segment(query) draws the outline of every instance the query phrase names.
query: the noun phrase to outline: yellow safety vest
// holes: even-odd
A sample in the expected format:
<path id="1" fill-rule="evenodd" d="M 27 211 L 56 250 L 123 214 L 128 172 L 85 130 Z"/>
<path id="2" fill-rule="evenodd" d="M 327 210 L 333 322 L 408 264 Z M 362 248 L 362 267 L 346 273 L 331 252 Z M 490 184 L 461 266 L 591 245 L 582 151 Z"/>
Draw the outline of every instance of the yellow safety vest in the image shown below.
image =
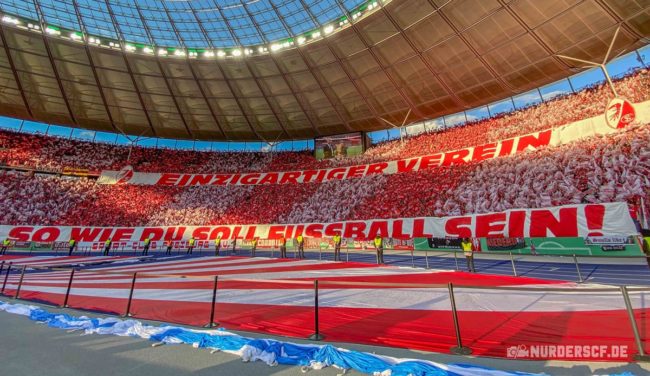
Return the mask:
<path id="1" fill-rule="evenodd" d="M 341 240 L 341 237 L 337 235 L 336 234 L 333 238 L 335 244 L 340 244 Z"/>
<path id="2" fill-rule="evenodd" d="M 382 238 L 375 238 L 374 241 L 375 246 L 378 247 L 382 246 L 383 240 Z"/>
<path id="3" fill-rule="evenodd" d="M 297 237 L 297 241 L 298 243 L 302 243 L 303 242 L 303 238 L 301 235 Z"/>
<path id="4" fill-rule="evenodd" d="M 110 245 L 111 241 L 112 240 L 106 240 L 105 243 L 105 245 Z"/>
<path id="5" fill-rule="evenodd" d="M 3 242 L 4 247 L 5 246 L 9 246 L 10 245 L 10 241 L 9 239 L 5 239 Z"/>
<path id="6" fill-rule="evenodd" d="M 193 246 L 195 242 L 196 241 L 192 238 L 188 240 L 190 241 L 188 242 L 190 246 Z"/>
<path id="7" fill-rule="evenodd" d="M 466 256 L 470 256 L 473 254 L 472 247 L 472 243 L 470 242 L 461 242 L 461 247 L 465 255 Z"/>
<path id="8" fill-rule="evenodd" d="M 215 246 L 220 246 L 221 244 L 221 238 L 217 238 L 215 241 Z"/>
<path id="9" fill-rule="evenodd" d="M 71 246 L 74 245 L 76 241 L 73 239 L 72 238 L 69 242 L 70 247 Z"/>

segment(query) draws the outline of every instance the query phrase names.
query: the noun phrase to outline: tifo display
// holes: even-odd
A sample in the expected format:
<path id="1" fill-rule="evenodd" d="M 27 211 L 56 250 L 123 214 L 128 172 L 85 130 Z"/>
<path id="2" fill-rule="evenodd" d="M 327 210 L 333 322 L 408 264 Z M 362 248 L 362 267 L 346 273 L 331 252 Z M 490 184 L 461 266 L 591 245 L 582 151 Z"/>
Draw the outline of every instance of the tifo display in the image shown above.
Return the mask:
<path id="1" fill-rule="evenodd" d="M 623 202 L 629 204 L 633 220 L 645 221 L 648 216 L 646 204 L 649 190 L 650 132 L 645 123 L 633 123 L 622 129 L 598 133 L 594 137 L 572 139 L 564 145 L 548 146 L 506 157 L 423 169 L 407 169 L 390 175 L 376 174 L 357 178 L 300 184 L 233 185 L 219 186 L 182 186 L 100 185 L 92 178 L 61 177 L 37 172 L 42 168 L 62 169 L 65 164 L 75 168 L 97 169 L 112 168 L 106 161 L 113 160 L 116 165 L 127 163 L 138 173 L 143 171 L 176 172 L 182 171 L 224 173 L 232 172 L 319 169 L 363 163 L 386 165 L 400 159 L 452 150 L 553 128 L 552 134 L 566 133 L 583 123 L 590 128 L 594 120 L 577 123 L 565 123 L 597 115 L 596 108 L 603 112 L 606 96 L 605 89 L 599 87 L 524 110 L 473 124 L 421 136 L 371 148 L 359 158 L 318 161 L 301 153 L 210 153 L 134 148 L 128 163 L 122 147 L 61 140 L 48 137 L 2 132 L 4 148 L 0 155 L 5 164 L 38 169 L 34 174 L 7 170 L 0 173 L 0 223 L 11 225 L 139 227 L 156 226 L 207 226 L 326 223 L 388 219 L 455 216 L 502 212 L 514 209 L 597 203 Z M 648 72 L 642 71 L 617 82 L 618 91 L 637 101 L 650 99 L 648 91 L 639 89 L 648 85 Z M 643 119 L 647 110 L 647 101 L 636 105 L 639 119 Z M 405 159 L 404 167 L 415 159 Z M 39 160 L 51 163 L 45 167 Z"/>

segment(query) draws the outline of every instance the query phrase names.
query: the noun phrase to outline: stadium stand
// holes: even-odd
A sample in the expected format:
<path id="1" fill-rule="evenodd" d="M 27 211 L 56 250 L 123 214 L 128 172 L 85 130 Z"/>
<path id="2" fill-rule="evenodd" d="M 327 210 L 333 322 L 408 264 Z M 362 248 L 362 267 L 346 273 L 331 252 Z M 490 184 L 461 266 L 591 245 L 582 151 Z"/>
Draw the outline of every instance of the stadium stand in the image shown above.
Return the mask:
<path id="1" fill-rule="evenodd" d="M 466 213 L 480 213 L 520 207 L 532 208 L 576 203 L 626 201 L 633 203 L 650 190 L 650 132 L 644 124 L 610 136 L 584 140 L 576 143 L 517 156 L 446 168 L 442 167 L 426 171 L 377 176 L 316 184 L 198 187 L 189 188 L 125 185 L 119 186 L 95 185 L 92 180 L 51 177 L 11 172 L 1 173 L 0 221 L 11 224 L 30 223 L 66 225 L 75 224 L 113 226 L 188 224 L 232 224 L 286 222 L 314 222 L 350 219 L 456 215 Z"/>
<path id="2" fill-rule="evenodd" d="M 188 172 L 203 173 L 299 170 L 343 166 L 412 157 L 477 145 L 559 126 L 578 120 L 602 114 L 611 93 L 605 85 L 598 85 L 570 95 L 557 97 L 541 104 L 487 119 L 473 121 L 451 128 L 407 138 L 402 144 L 398 139 L 370 147 L 362 156 L 322 161 L 317 161 L 310 152 L 208 152 L 119 146 L 75 140 L 69 140 L 39 135 L 30 135 L 0 130 L 0 165 L 32 168 L 44 171 L 60 172 L 67 168 L 78 168 L 91 170 L 118 169 L 128 164 L 138 171 L 149 172 L 174 172 L 182 170 Z M 620 95 L 635 103 L 650 99 L 650 74 L 646 68 L 617 81 L 615 85 Z"/>

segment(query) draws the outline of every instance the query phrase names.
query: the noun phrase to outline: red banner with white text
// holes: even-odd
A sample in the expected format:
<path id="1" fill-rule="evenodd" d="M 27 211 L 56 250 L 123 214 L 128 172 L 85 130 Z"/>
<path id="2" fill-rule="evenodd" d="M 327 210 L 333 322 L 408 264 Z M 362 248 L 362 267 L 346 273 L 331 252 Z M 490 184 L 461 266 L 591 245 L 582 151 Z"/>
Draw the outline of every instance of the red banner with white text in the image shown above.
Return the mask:
<path id="1" fill-rule="evenodd" d="M 404 239 L 439 237 L 483 237 L 487 238 L 516 237 L 581 237 L 611 235 L 633 235 L 637 233 L 626 203 L 607 203 L 603 204 L 585 204 L 535 209 L 514 209 L 502 212 L 449 217 L 433 217 L 365 220 L 328 223 L 226 225 L 208 226 L 125 227 L 43 226 L 0 226 L 0 239 L 9 238 L 16 241 L 57 242 L 73 239 L 81 244 L 100 242 L 111 239 L 115 242 L 138 242 L 150 238 L 154 241 L 183 241 L 194 237 L 197 241 L 221 239 L 267 239 L 294 238 L 299 235 L 309 238 L 329 238 L 339 233 L 345 239 L 366 240 L 379 235 L 385 238 Z"/>
<path id="2" fill-rule="evenodd" d="M 335 180 L 358 178 L 379 174 L 390 174 L 419 171 L 444 166 L 450 166 L 509 156 L 529 151 L 534 151 L 549 146 L 563 145 L 587 137 L 610 134 L 619 130 L 608 125 L 604 116 L 598 116 L 551 129 L 513 138 L 458 150 L 442 152 L 431 155 L 369 164 L 335 168 L 309 170 L 274 172 L 226 173 L 195 174 L 182 172 L 164 173 L 151 173 L 137 172 L 128 166 L 119 171 L 102 171 L 98 184 L 168 185 L 173 186 L 236 185 L 319 183 Z M 634 105 L 638 113 L 638 122 L 650 122 L 650 101 Z"/>

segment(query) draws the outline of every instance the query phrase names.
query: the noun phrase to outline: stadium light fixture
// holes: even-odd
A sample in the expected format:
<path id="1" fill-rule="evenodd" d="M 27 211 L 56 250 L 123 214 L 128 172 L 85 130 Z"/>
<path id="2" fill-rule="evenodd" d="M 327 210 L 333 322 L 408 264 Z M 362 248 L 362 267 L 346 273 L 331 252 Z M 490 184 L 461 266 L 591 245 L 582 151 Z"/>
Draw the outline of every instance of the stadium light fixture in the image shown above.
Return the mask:
<path id="1" fill-rule="evenodd" d="M 19 25 L 21 21 L 16 18 L 6 15 L 5 14 L 2 18 L 2 20 L 3 22 L 15 25 Z"/>
<path id="2" fill-rule="evenodd" d="M 47 27 L 45 30 L 46 33 L 52 35 L 60 36 L 61 33 L 60 30 L 57 29 L 51 26 L 47 26 Z"/>
<path id="3" fill-rule="evenodd" d="M 174 47 L 154 46 L 156 45 L 146 46 L 132 42 L 120 41 L 107 39 L 103 41 L 92 35 L 66 28 L 60 28 L 54 25 L 39 26 L 39 22 L 31 19 L 0 13 L 0 22 L 14 25 L 31 30 L 45 32 L 50 36 L 55 36 L 80 42 L 85 41 L 89 44 L 100 45 L 118 50 L 149 55 L 168 56 L 175 56 L 179 57 L 188 56 L 192 58 L 236 57 L 260 54 L 264 54 L 294 47 L 319 39 L 331 34 L 344 27 L 348 26 L 351 22 L 363 16 L 367 13 L 391 1 L 389 0 L 367 0 L 351 11 L 349 17 L 343 16 L 334 22 L 312 30 L 304 34 L 295 36 L 291 38 L 277 41 L 267 44 L 233 49 L 215 50 L 207 51 L 202 49 L 196 50 L 180 50 Z"/>

